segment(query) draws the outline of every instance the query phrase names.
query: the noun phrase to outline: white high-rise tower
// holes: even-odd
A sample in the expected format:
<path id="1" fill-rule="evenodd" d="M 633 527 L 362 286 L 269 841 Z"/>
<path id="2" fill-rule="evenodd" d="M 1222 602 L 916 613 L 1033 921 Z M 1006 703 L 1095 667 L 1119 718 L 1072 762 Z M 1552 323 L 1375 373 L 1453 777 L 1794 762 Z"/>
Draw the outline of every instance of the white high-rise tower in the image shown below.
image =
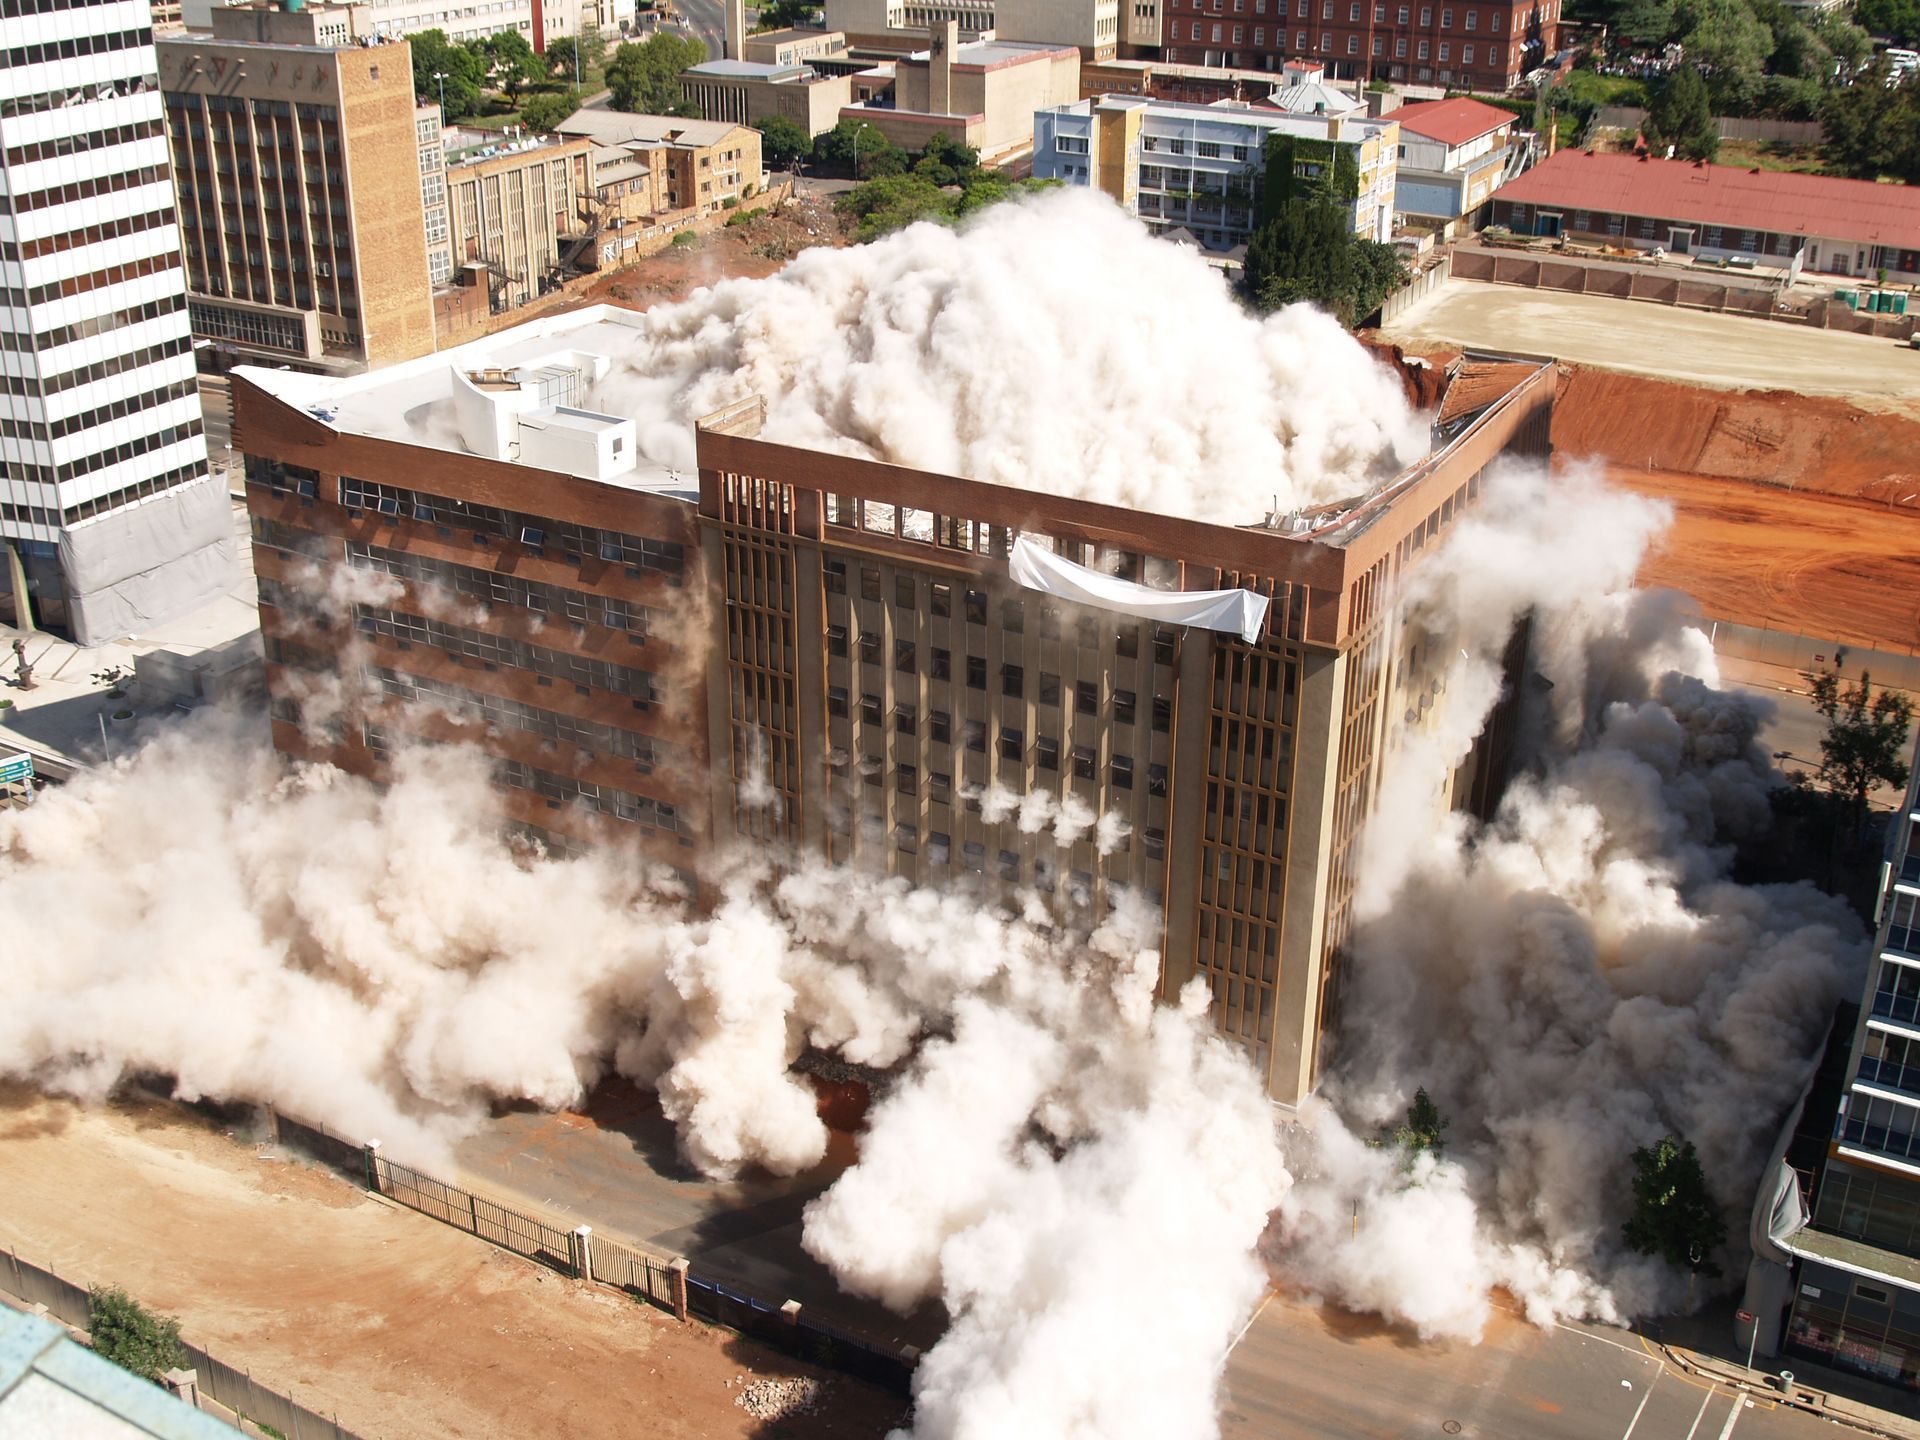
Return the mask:
<path id="1" fill-rule="evenodd" d="M 209 474 L 190 332 L 176 208 L 148 4 L 142 0 L 0 0 L 0 550 L 0 622 L 63 632 L 85 645 L 109 641 L 196 607 L 227 589 L 235 577 L 230 509 L 223 485 Z"/>

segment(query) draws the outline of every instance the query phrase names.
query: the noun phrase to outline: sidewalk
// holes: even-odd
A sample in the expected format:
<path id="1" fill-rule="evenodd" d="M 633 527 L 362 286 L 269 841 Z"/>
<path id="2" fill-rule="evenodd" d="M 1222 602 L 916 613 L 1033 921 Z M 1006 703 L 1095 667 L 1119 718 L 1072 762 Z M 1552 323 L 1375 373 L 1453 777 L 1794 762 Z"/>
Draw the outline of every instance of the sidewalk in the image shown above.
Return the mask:
<path id="1" fill-rule="evenodd" d="M 1920 1420 L 1869 1403 L 1882 1397 L 1854 1398 L 1874 1389 L 1889 1397 L 1898 1392 L 1794 1356 L 1783 1357 L 1780 1368 L 1794 1377 L 1790 1390 L 1784 1393 L 1776 1371 L 1748 1370 L 1746 1366 L 1677 1345 L 1661 1345 L 1667 1357 L 1682 1370 L 1828 1420 L 1862 1432 L 1905 1440 L 1920 1440 Z"/>
<path id="2" fill-rule="evenodd" d="M 117 729 L 106 722 L 113 709 L 132 708 L 140 725 L 174 709 L 172 696 L 142 694 L 130 681 L 137 657 L 162 652 L 188 659 L 251 635 L 257 650 L 259 621 L 248 519 L 243 501 L 233 507 L 238 574 L 228 593 L 202 609 L 111 644 L 86 649 L 39 630 L 25 635 L 27 656 L 33 669 L 34 689 L 21 691 L 15 677 L 11 644 L 15 633 L 0 625 L 0 695 L 15 702 L 0 713 L 0 753 L 28 752 L 35 757 L 36 768 L 56 779 L 119 751 Z M 116 665 L 130 674 L 126 698 L 113 700 L 92 676 Z"/>

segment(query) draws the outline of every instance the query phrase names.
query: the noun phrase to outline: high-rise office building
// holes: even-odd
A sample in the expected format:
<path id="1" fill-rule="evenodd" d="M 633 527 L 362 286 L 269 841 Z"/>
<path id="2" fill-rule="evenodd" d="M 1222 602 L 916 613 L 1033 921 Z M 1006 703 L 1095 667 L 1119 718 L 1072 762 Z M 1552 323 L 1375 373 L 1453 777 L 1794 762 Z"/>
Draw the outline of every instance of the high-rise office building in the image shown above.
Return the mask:
<path id="1" fill-rule="evenodd" d="M 369 6 L 283 2 L 229 5 L 212 12 L 212 32 L 162 37 L 157 49 L 175 172 L 194 332 L 236 357 L 338 374 L 430 352 L 435 342 L 420 131 L 410 47 L 403 41 L 375 44 Z"/>
<path id="2" fill-rule="evenodd" d="M 1388 594 L 1479 497 L 1484 468 L 1504 455 L 1546 455 L 1554 385 L 1550 362 L 1467 363 L 1439 408 L 1433 453 L 1382 486 L 1306 514 L 1215 525 L 1019 489 L 764 441 L 755 399 L 704 419 L 695 432 L 698 478 L 639 459 L 635 417 L 596 412 L 596 393 L 639 316 L 603 306 L 544 319 L 383 372 L 337 380 L 270 370 L 236 372 L 236 443 L 245 451 L 278 745 L 375 775 L 402 737 L 468 736 L 493 755 L 507 815 L 550 836 L 590 843 L 611 824 L 682 869 L 703 849 L 746 843 L 770 856 L 799 855 L 1097 917 L 1129 891 L 1163 914 L 1164 991 L 1204 979 L 1219 1026 L 1247 1046 L 1277 1100 L 1296 1103 L 1315 1086 L 1350 918 L 1358 835 L 1385 753 L 1428 715 L 1445 657 L 1403 625 Z M 1434 802 L 1489 812 L 1503 782 L 1510 717 L 1504 708 Z M 319 569 L 368 571 L 382 591 L 333 616 L 301 585 Z M 361 682 L 358 705 L 336 710 L 339 679 Z M 1524 631 L 1505 658 L 1523 663 Z"/>
<path id="3" fill-rule="evenodd" d="M 224 487 L 209 475 L 148 6 L 141 0 L 71 3 L 66 0 L 5 0 L 0 5 L 0 300 L 0 527 L 7 578 L 0 586 L 0 621 L 65 633 L 86 645 L 113 640 L 215 598 L 234 578 L 230 510 Z"/>

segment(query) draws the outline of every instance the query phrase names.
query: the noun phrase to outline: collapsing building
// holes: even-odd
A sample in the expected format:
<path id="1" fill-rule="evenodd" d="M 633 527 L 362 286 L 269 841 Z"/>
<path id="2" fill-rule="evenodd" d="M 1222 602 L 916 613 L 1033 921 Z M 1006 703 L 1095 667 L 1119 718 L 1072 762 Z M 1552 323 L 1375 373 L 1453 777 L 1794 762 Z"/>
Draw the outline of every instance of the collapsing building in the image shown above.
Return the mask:
<path id="1" fill-rule="evenodd" d="M 1396 586 L 1479 497 L 1486 468 L 1504 455 L 1546 457 L 1553 391 L 1550 365 L 1469 363 L 1440 405 L 1429 455 L 1361 495 L 1313 510 L 1217 525 L 907 468 L 761 439 L 759 401 L 748 398 L 698 424 L 696 475 L 639 459 L 634 418 L 594 412 L 594 384 L 638 317 L 604 306 L 534 322 L 455 351 L 352 379 L 237 371 L 235 443 L 245 450 L 278 746 L 376 776 L 403 737 L 472 739 L 493 755 L 507 815 L 564 848 L 623 828 L 646 854 L 689 873 L 701 848 L 772 844 L 932 885 L 962 883 L 1093 917 L 1135 895 L 1163 911 L 1163 994 L 1198 976 L 1213 988 L 1215 1022 L 1249 1049 L 1276 1101 L 1297 1103 L 1317 1084 L 1351 915 L 1358 834 L 1395 735 L 1427 714 L 1445 666 L 1388 602 Z M 1510 719 L 1504 706 L 1435 802 L 1488 812 L 1503 782 Z M 350 626 L 301 597 L 323 588 L 353 605 Z M 338 708 L 339 678 L 362 694 Z"/>

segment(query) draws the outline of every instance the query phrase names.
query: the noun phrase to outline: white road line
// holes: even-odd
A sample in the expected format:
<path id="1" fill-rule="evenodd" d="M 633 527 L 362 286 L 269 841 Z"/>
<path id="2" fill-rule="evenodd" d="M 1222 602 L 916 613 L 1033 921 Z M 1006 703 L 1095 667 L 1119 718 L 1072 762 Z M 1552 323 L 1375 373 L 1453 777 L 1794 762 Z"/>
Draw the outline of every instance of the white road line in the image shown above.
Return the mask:
<path id="1" fill-rule="evenodd" d="M 1622 1436 L 1622 1440 L 1630 1440 L 1641 1416 L 1650 1400 L 1653 1391 L 1664 1370 L 1656 1370 L 1653 1379 L 1648 1385 L 1646 1391 L 1629 1424 Z"/>
<path id="2" fill-rule="evenodd" d="M 1715 1391 L 1709 1390 L 1703 1398 L 1701 1407 L 1687 1433 L 1686 1440 L 1693 1440 L 1708 1407 L 1715 1395 Z"/>
<path id="3" fill-rule="evenodd" d="M 1746 1402 L 1741 1396 L 1735 1395 L 1733 1407 L 1728 1416 L 1725 1424 L 1717 1440 L 1730 1440 L 1737 1420 L 1745 1407 Z"/>
<path id="4" fill-rule="evenodd" d="M 1273 1298 L 1275 1292 L 1269 1291 L 1260 1304 L 1239 1331 L 1229 1349 L 1229 1355 L 1237 1347 L 1241 1340 Z"/>

